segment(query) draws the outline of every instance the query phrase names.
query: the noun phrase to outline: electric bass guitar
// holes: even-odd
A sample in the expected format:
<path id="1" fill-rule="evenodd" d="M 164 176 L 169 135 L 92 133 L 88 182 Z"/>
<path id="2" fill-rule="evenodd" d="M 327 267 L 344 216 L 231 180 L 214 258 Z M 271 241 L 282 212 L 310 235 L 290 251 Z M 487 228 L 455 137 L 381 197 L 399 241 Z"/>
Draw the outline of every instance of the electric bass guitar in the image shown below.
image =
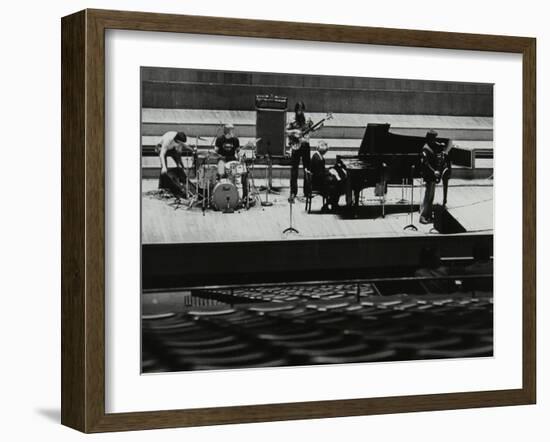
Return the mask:
<path id="1" fill-rule="evenodd" d="M 315 131 L 320 129 L 323 124 L 327 121 L 331 120 L 333 117 L 333 113 L 327 113 L 324 118 L 320 120 L 316 123 L 307 125 L 304 129 L 293 129 L 286 131 L 289 138 L 289 144 L 290 150 L 298 150 L 300 147 L 303 141 L 308 140 L 310 134 Z"/>

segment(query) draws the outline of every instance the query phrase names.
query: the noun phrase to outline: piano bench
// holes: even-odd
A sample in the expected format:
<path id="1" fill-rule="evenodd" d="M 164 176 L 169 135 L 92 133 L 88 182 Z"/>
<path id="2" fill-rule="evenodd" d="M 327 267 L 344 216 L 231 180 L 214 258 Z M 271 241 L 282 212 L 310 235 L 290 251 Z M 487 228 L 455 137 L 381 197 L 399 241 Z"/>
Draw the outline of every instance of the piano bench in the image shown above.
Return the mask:
<path id="1" fill-rule="evenodd" d="M 306 196 L 306 207 L 305 207 L 308 214 L 311 213 L 311 205 L 313 198 L 317 196 L 321 196 L 323 200 L 323 206 L 327 204 L 327 198 L 318 190 L 311 190 Z"/>

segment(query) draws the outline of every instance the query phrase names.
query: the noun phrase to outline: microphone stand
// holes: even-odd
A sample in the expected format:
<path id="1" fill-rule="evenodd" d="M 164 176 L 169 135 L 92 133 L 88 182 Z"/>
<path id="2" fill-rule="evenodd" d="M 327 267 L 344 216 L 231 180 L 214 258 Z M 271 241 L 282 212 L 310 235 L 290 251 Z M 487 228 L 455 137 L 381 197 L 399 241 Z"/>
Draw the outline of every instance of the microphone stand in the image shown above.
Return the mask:
<path id="1" fill-rule="evenodd" d="M 269 201 L 269 194 L 271 191 L 271 185 L 270 174 L 272 165 L 271 164 L 271 157 L 268 153 L 268 165 L 266 168 L 266 173 L 265 194 L 265 201 L 261 201 L 261 205 L 265 207 L 269 207 L 273 205 L 273 203 Z"/>
<path id="2" fill-rule="evenodd" d="M 411 189 L 410 210 L 410 224 L 406 225 L 403 229 L 403 230 L 407 230 L 418 231 L 418 228 L 414 225 L 413 220 L 413 215 L 414 209 L 413 211 L 414 201 L 414 177 L 415 165 L 412 165 L 411 170 Z"/>

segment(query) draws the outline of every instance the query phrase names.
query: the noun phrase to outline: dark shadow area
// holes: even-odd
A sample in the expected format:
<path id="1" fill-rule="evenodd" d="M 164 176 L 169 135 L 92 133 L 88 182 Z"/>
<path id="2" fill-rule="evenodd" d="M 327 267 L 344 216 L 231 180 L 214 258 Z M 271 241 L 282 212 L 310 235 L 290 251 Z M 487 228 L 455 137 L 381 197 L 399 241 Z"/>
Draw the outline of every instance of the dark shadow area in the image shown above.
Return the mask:
<path id="1" fill-rule="evenodd" d="M 35 410 L 37 414 L 45 418 L 46 419 L 56 423 L 60 423 L 61 421 L 61 412 L 59 408 L 43 408 Z"/>
<path id="2" fill-rule="evenodd" d="M 382 205 L 374 203 L 372 204 L 364 205 L 354 208 L 341 207 L 338 212 L 337 212 L 341 219 L 347 220 L 348 219 L 376 219 L 382 217 Z M 399 214 L 407 214 L 411 212 L 411 204 L 386 204 L 384 208 L 385 216 Z M 412 209 L 413 213 L 419 210 L 419 204 L 413 204 Z"/>
<path id="3" fill-rule="evenodd" d="M 211 285 L 282 282 L 339 280 L 353 278 L 396 277 L 410 275 L 418 264 L 420 250 L 425 247 L 437 247 L 442 258 L 471 258 L 473 245 L 480 241 L 487 241 L 492 248 L 492 235 L 475 234 L 457 237 L 450 235 L 413 236 L 400 238 L 365 238 L 351 239 L 247 242 L 176 244 L 158 244 L 142 246 L 142 281 L 144 290 Z"/>

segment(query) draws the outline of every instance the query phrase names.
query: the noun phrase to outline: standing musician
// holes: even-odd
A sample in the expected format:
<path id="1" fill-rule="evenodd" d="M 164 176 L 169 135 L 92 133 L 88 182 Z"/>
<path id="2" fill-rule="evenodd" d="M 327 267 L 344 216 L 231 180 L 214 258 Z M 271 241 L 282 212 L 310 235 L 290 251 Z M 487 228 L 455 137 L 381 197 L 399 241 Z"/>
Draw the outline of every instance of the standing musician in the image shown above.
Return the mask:
<path id="1" fill-rule="evenodd" d="M 326 168 L 325 155 L 329 148 L 328 144 L 324 141 L 320 141 L 316 150 L 311 157 L 310 169 L 311 173 L 311 190 L 319 191 L 327 199 L 327 203 L 321 210 L 328 210 L 330 204 L 330 210 L 337 211 L 339 199 L 342 194 L 346 194 L 346 200 L 351 203 L 351 189 L 346 171 L 341 168 L 337 167 Z"/>
<path id="2" fill-rule="evenodd" d="M 215 143 L 215 151 L 220 157 L 218 161 L 218 177 L 219 179 L 227 177 L 227 172 L 226 163 L 238 160 L 240 149 L 240 144 L 239 140 L 234 133 L 234 126 L 228 123 L 224 125 L 222 135 L 216 138 Z M 246 201 L 248 194 L 248 173 L 244 172 L 241 176 L 241 182 L 243 189 L 242 199 Z"/>
<path id="3" fill-rule="evenodd" d="M 425 183 L 425 192 L 420 219 L 420 223 L 425 224 L 433 223 L 433 204 L 436 186 L 443 179 L 443 188 L 444 192 L 443 205 L 446 205 L 447 199 L 448 181 L 450 177 L 451 170 L 451 166 L 447 152 L 447 144 L 437 140 L 437 131 L 431 130 L 426 133 L 426 142 L 422 149 L 421 156 L 422 176 Z"/>
<path id="4" fill-rule="evenodd" d="M 304 132 L 312 128 L 313 124 L 311 119 L 306 119 L 305 112 L 306 107 L 304 101 L 300 101 L 295 104 L 295 116 L 293 121 L 288 124 L 286 132 L 291 150 L 291 167 L 290 190 L 290 198 L 296 198 L 298 187 L 297 183 L 298 177 L 298 170 L 301 158 L 304 170 L 305 171 L 309 170 L 310 160 L 310 153 L 309 134 L 303 135 Z M 304 188 L 306 185 L 306 178 L 304 172 Z M 316 130 L 320 129 L 323 125 L 321 124 Z"/>
<path id="5" fill-rule="evenodd" d="M 159 189 L 164 189 L 169 191 L 175 196 L 179 198 L 186 197 L 185 183 L 187 179 L 182 161 L 182 153 L 187 152 L 194 153 L 194 150 L 186 144 L 187 138 L 184 132 L 169 131 L 164 134 L 156 146 L 156 151 L 159 155 L 161 166 L 161 170 L 159 178 Z M 167 162 L 170 156 L 176 164 L 176 168 L 168 168 Z"/>

